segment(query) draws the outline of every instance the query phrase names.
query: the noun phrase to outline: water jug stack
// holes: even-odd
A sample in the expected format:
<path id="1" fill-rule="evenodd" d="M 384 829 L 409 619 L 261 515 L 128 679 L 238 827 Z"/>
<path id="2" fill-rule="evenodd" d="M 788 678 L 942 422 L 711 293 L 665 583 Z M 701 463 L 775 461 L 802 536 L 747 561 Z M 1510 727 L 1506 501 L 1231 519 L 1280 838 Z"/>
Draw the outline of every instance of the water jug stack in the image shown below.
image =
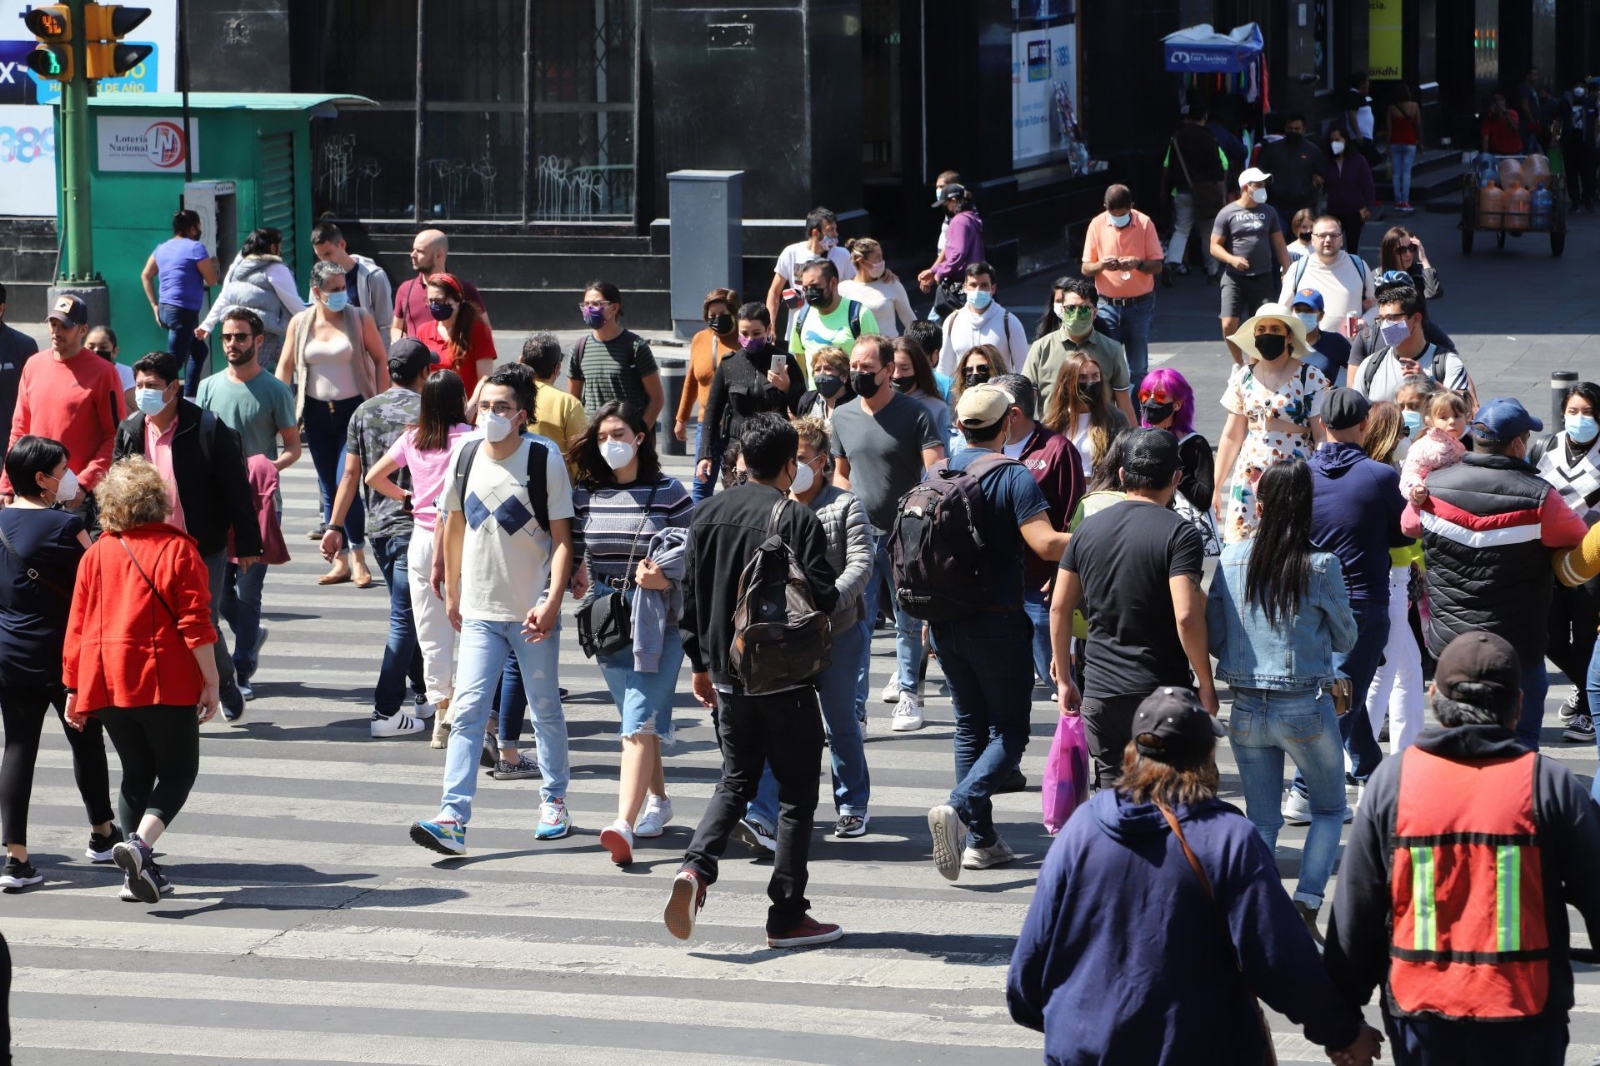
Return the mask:
<path id="1" fill-rule="evenodd" d="M 1530 227 L 1536 230 L 1548 230 L 1553 223 L 1554 197 L 1545 182 L 1541 181 L 1536 187 L 1531 197 L 1531 212 Z"/>
<path id="2" fill-rule="evenodd" d="M 1504 224 L 1503 216 L 1505 199 L 1505 193 L 1492 181 L 1479 190 L 1478 212 L 1479 216 L 1479 228 L 1488 229 L 1501 229 Z"/>
<path id="3" fill-rule="evenodd" d="M 1504 228 L 1509 231 L 1522 231 L 1528 229 L 1531 213 L 1531 194 L 1528 189 L 1519 185 L 1505 194 Z"/>

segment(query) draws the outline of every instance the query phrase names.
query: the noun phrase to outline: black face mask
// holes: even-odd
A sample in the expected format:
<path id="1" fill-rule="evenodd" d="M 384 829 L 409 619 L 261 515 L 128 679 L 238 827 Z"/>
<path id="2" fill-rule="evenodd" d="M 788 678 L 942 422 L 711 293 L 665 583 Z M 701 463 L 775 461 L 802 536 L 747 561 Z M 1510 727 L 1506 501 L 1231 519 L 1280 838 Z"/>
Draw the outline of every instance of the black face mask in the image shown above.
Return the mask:
<path id="1" fill-rule="evenodd" d="M 828 375 L 818 375 L 815 379 L 816 388 L 819 394 L 825 398 L 830 399 L 841 391 L 844 382 L 839 377 Z"/>
<path id="2" fill-rule="evenodd" d="M 1285 132 L 1285 141 L 1290 144 L 1298 144 L 1302 142 L 1304 137 L 1303 132 Z"/>
<path id="3" fill-rule="evenodd" d="M 988 367 L 968 369 L 964 374 L 964 382 L 966 387 L 972 387 L 990 381 L 991 371 Z"/>
<path id="4" fill-rule="evenodd" d="M 828 297 L 826 289 L 820 286 L 807 286 L 803 291 L 803 298 L 806 304 L 815 307 L 824 307 L 828 302 Z"/>
<path id="5" fill-rule="evenodd" d="M 1261 334 L 1254 338 L 1256 349 L 1262 360 L 1270 362 L 1280 358 L 1286 351 L 1289 338 L 1276 334 Z"/>
<path id="6" fill-rule="evenodd" d="M 1103 382 L 1096 381 L 1079 384 L 1079 393 L 1089 405 L 1097 405 L 1101 398 Z"/>
<path id="7" fill-rule="evenodd" d="M 850 383 L 853 390 L 857 395 L 865 399 L 872 399 L 879 391 L 881 384 L 877 379 L 877 372 L 852 371 L 850 379 Z"/>
<path id="8" fill-rule="evenodd" d="M 726 336 L 733 331 L 735 325 L 734 316 L 724 313 L 711 316 L 707 321 L 708 327 L 716 334 Z"/>
<path id="9" fill-rule="evenodd" d="M 1142 411 L 1145 422 L 1153 426 L 1165 421 L 1172 416 L 1175 410 L 1175 403 L 1161 403 L 1147 402 L 1142 407 Z"/>
<path id="10" fill-rule="evenodd" d="M 916 380 L 914 376 L 893 376 L 891 379 L 891 385 L 898 391 L 902 393 L 906 393 L 912 390 L 916 384 Z"/>
<path id="11" fill-rule="evenodd" d="M 1299 240 L 1303 243 L 1310 244 L 1312 237 L 1311 231 L 1307 231 L 1298 235 Z"/>

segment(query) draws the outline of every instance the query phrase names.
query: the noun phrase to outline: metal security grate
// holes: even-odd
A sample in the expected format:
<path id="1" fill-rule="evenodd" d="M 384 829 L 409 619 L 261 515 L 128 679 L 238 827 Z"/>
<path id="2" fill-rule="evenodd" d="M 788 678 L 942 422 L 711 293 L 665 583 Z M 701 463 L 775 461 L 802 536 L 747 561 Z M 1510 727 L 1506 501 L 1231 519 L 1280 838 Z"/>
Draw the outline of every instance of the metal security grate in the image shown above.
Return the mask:
<path id="1" fill-rule="evenodd" d="M 257 166 L 257 199 L 259 226 L 277 228 L 282 234 L 282 257 L 291 272 L 295 272 L 298 243 L 295 223 L 296 219 L 294 177 L 294 147 L 292 133 L 258 135 Z"/>

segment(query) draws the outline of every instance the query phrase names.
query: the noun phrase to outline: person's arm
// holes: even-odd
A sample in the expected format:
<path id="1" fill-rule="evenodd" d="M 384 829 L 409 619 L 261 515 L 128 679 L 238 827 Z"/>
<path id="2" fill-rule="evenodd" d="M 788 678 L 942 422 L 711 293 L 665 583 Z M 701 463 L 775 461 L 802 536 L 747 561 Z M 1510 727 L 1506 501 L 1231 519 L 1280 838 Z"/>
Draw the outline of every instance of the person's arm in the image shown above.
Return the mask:
<path id="1" fill-rule="evenodd" d="M 642 377 L 641 382 L 647 398 L 644 414 L 644 421 L 648 427 L 654 427 L 657 419 L 665 404 L 664 392 L 659 372 L 655 372 Z"/>
<path id="2" fill-rule="evenodd" d="M 1369 789 L 1368 801 L 1358 806 L 1348 834 L 1340 874 L 1339 891 L 1333 894 L 1330 920 L 1327 929 L 1323 964 L 1343 999 L 1354 1006 L 1366 1005 L 1389 971 L 1390 920 L 1392 908 L 1389 879 L 1385 856 L 1389 802 L 1377 802 L 1382 793 Z M 1386 783 L 1387 773 L 1376 782 Z"/>
<path id="3" fill-rule="evenodd" d="M 954 341 L 954 334 L 959 325 L 959 320 L 952 315 L 941 332 L 941 341 L 939 351 L 933 354 L 934 369 L 948 377 L 953 377 L 956 366 L 956 357 Z"/>
<path id="4" fill-rule="evenodd" d="M 1336 654 L 1347 654 L 1354 648 L 1358 638 L 1358 628 L 1350 603 L 1347 585 L 1343 577 L 1341 565 L 1336 556 L 1321 579 L 1323 585 L 1322 608 L 1329 627 L 1329 646 Z"/>
<path id="5" fill-rule="evenodd" d="M 404 304 L 407 282 L 403 282 L 395 294 L 390 323 L 391 344 L 405 335 L 406 317 L 406 312 Z"/>
<path id="6" fill-rule="evenodd" d="M 1019 526 L 1019 531 L 1028 547 L 1041 558 L 1048 561 L 1058 561 L 1070 540 L 1070 533 L 1056 531 L 1050 523 L 1047 511 L 1041 511 Z"/>
<path id="7" fill-rule="evenodd" d="M 840 603 L 853 603 L 865 590 L 873 574 L 873 555 L 869 523 L 863 506 L 854 495 L 846 497 L 844 518 L 845 554 L 845 566 L 836 579 L 835 584 Z"/>
<path id="8" fill-rule="evenodd" d="M 850 463 L 847 457 L 836 455 L 835 460 L 835 469 L 832 482 L 835 486 L 847 491 L 851 491 L 850 476 Z"/>
<path id="9" fill-rule="evenodd" d="M 775 329 L 780 320 L 780 310 L 781 294 L 787 283 L 784 277 L 775 271 L 767 293 L 765 302 L 770 322 Z"/>
<path id="10" fill-rule="evenodd" d="M 583 397 L 584 381 L 583 361 L 580 347 L 575 344 L 573 351 L 569 357 L 567 374 L 568 380 L 568 391 L 576 398 L 581 401 Z"/>
<path id="11" fill-rule="evenodd" d="M 1146 215 L 1144 219 L 1145 248 L 1138 269 L 1142 272 L 1153 275 L 1162 273 L 1165 266 L 1164 252 L 1153 220 Z"/>
<path id="12" fill-rule="evenodd" d="M 1403 533 L 1412 540 L 1422 537 L 1423 527 L 1420 510 L 1412 503 L 1407 501 L 1402 512 L 1400 526 Z"/>
<path id="13" fill-rule="evenodd" d="M 799 362 L 792 353 L 783 353 L 775 352 L 775 357 L 781 356 L 784 360 L 787 383 L 783 391 L 786 417 L 798 417 L 801 398 L 806 390 L 805 373 Z"/>
<path id="14" fill-rule="evenodd" d="M 349 546 L 344 524 L 349 511 L 355 499 L 361 479 L 359 457 L 351 450 L 346 454 L 344 466 L 332 506 L 330 520 L 321 542 L 321 551 L 324 558 L 331 561 L 335 555 L 346 550 Z"/>
<path id="15" fill-rule="evenodd" d="M 898 332 L 903 333 L 912 324 L 916 321 L 916 316 L 910 304 L 908 295 L 903 284 L 897 280 L 892 287 L 893 312 Z"/>
<path id="16" fill-rule="evenodd" d="M 493 374 L 497 358 L 497 353 L 492 332 L 484 322 L 480 319 L 474 326 L 470 340 L 471 346 L 470 358 L 474 360 L 474 369 L 479 381 Z"/>
<path id="17" fill-rule="evenodd" d="M 1074 671 L 1072 653 L 1073 614 L 1081 602 L 1083 593 L 1081 580 L 1076 570 L 1064 566 L 1058 569 L 1049 612 L 1053 678 L 1058 684 L 1058 703 L 1061 714 L 1074 715 L 1079 713 L 1081 698 L 1073 680 Z"/>
<path id="18" fill-rule="evenodd" d="M 1570 548 L 1581 544 L 1587 535 L 1588 527 L 1582 518 L 1564 502 L 1559 493 L 1553 487 L 1547 489 L 1540 511 L 1541 543 L 1548 548 Z"/>
<path id="19" fill-rule="evenodd" d="M 686 440 L 687 426 L 699 396 L 701 386 L 696 370 L 701 353 L 695 352 L 693 340 L 691 342 L 691 356 L 679 402 L 674 418 L 674 434 L 679 441 Z M 713 335 L 710 339 L 710 360 L 713 367 L 717 364 L 717 340 Z"/>
<path id="20" fill-rule="evenodd" d="M 1275 260 L 1280 270 L 1280 274 L 1287 275 L 1290 269 L 1291 261 L 1284 236 L 1281 231 L 1274 231 L 1271 235 L 1271 239 Z"/>
<path id="21" fill-rule="evenodd" d="M 1196 679 L 1198 696 L 1201 702 L 1212 715 L 1218 714 L 1218 703 L 1213 681 L 1206 626 L 1206 605 L 1201 586 L 1201 573 L 1174 574 L 1168 580 L 1179 638 Z M 1198 540 L 1198 533 L 1192 535 Z"/>
<path id="22" fill-rule="evenodd" d="M 302 444 L 298 425 L 290 425 L 284 427 L 280 427 L 279 432 L 283 445 L 278 458 L 274 461 L 274 465 L 280 472 L 298 461 L 302 454 Z"/>
<path id="23" fill-rule="evenodd" d="M 1557 579 L 1566 587 L 1577 587 L 1600 575 L 1600 522 L 1588 530 L 1583 540 L 1576 547 L 1555 551 L 1552 555 L 1552 563 Z"/>
<path id="24" fill-rule="evenodd" d="M 379 337 L 375 323 L 370 314 L 361 313 L 363 343 L 367 353 L 374 363 L 375 380 L 378 394 L 386 391 L 392 386 L 388 370 L 387 353 Z"/>
<path id="25" fill-rule="evenodd" d="M 1216 457 L 1215 469 L 1218 473 L 1213 491 L 1212 508 L 1218 520 L 1222 520 L 1222 488 L 1225 478 L 1231 479 L 1236 461 L 1247 433 L 1246 421 L 1243 415 L 1230 412 L 1219 441 Z"/>
<path id="26" fill-rule="evenodd" d="M 214 256 L 209 254 L 195 260 L 197 270 L 206 286 L 214 287 L 220 284 L 221 276 L 221 270 L 219 260 Z"/>
<path id="27" fill-rule="evenodd" d="M 972 212 L 964 211 L 952 217 L 947 233 L 946 244 L 941 261 L 933 270 L 934 278 L 941 281 L 954 276 L 958 268 L 964 268 L 973 252 L 975 241 L 973 231 L 973 223 L 967 217 Z"/>
<path id="28" fill-rule="evenodd" d="M 388 276 L 382 268 L 375 266 L 366 273 L 371 306 L 369 309 L 380 332 L 380 337 L 385 333 L 390 334 L 392 344 L 394 327 L 393 289 Z M 360 273 L 360 268 L 358 264 L 358 278 Z"/>
<path id="29" fill-rule="evenodd" d="M 459 631 L 461 627 L 461 576 L 465 528 L 464 512 L 458 508 L 448 512 L 440 526 L 444 531 L 443 545 L 445 600 L 448 617 L 453 627 Z"/>
<path id="30" fill-rule="evenodd" d="M 403 502 L 409 494 L 394 481 L 392 475 L 404 465 L 395 458 L 395 451 L 391 450 L 379 459 L 368 471 L 365 478 L 365 486 L 390 499 Z"/>
<path id="31" fill-rule="evenodd" d="M 153 254 L 148 259 L 141 273 L 141 282 L 152 312 L 158 324 L 160 324 L 159 304 L 156 283 L 159 273 L 159 267 Z"/>
<path id="32" fill-rule="evenodd" d="M 1071 853 L 1065 846 L 1052 846 L 1048 852 L 1014 948 L 1006 980 L 1006 1003 L 1011 1016 L 1018 1025 L 1040 1032 L 1045 1030 L 1045 1008 L 1051 990 L 1044 985 L 1054 949 L 1055 925 L 1066 913 L 1064 899 Z"/>
<path id="33" fill-rule="evenodd" d="M 924 446 L 920 451 L 924 469 L 931 470 L 946 459 L 946 450 L 943 444 L 931 446 Z"/>
<path id="34" fill-rule="evenodd" d="M 530 643 L 540 642 L 554 634 L 559 623 L 562 603 L 570 581 L 573 557 L 572 518 L 551 518 L 549 530 L 552 542 L 549 586 L 545 598 L 529 611 L 521 630 Z"/>
<path id="35" fill-rule="evenodd" d="M 1227 248 L 1223 233 L 1214 230 L 1210 242 L 1210 254 L 1220 262 L 1239 270 L 1247 270 L 1249 265 L 1248 260 L 1234 254 Z"/>
<path id="36" fill-rule="evenodd" d="M 789 517 L 791 522 L 799 524 L 798 530 L 791 525 L 790 543 L 797 545 L 796 560 L 804 571 L 816 607 L 827 615 L 838 606 L 837 574 L 827 557 L 827 540 L 820 521 L 807 509 L 795 510 L 791 507 Z"/>
<path id="37" fill-rule="evenodd" d="M 1353 158 L 1359 161 L 1360 165 L 1357 169 L 1356 178 L 1363 200 L 1363 218 L 1369 218 L 1378 208 L 1372 171 L 1364 158 L 1359 155 Z"/>
<path id="38" fill-rule="evenodd" d="M 268 268 L 266 275 L 275 293 L 291 317 L 307 309 L 307 305 L 301 297 L 296 287 L 295 280 L 285 264 L 277 263 Z"/>
<path id="39" fill-rule="evenodd" d="M 298 337 L 301 331 L 297 326 L 300 316 L 296 316 L 287 326 L 283 346 L 275 372 L 275 376 L 293 391 L 294 379 L 297 359 Z M 307 322 L 305 331 L 309 337 L 311 323 Z M 316 312 L 305 312 L 310 315 Z"/>

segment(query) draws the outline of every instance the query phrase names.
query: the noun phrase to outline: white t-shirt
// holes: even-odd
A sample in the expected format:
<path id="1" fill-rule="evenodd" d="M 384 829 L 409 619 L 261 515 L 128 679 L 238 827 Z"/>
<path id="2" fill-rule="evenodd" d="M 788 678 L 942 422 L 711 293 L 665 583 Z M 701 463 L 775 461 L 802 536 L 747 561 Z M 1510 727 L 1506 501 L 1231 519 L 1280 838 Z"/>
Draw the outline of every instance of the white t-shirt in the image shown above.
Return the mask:
<path id="1" fill-rule="evenodd" d="M 443 501 L 444 512 L 463 511 L 466 519 L 461 578 L 461 616 L 496 622 L 521 622 L 545 596 L 550 580 L 551 535 L 534 520 L 527 493 L 528 450 L 533 440 L 546 446 L 546 477 L 548 510 L 551 521 L 574 517 L 571 483 L 559 448 L 546 438 L 525 434 L 516 452 L 504 460 L 494 460 L 482 444 L 467 475 L 465 507 L 457 495 L 454 474 L 457 452 L 470 436 L 454 444 Z"/>
<path id="2" fill-rule="evenodd" d="M 790 285 L 796 284 L 799 267 L 812 260 L 820 257 L 813 253 L 807 240 L 784 247 L 776 262 L 774 271 Z M 851 280 L 857 276 L 849 251 L 841 245 L 837 245 L 825 256 L 835 264 L 841 281 Z"/>
<path id="3" fill-rule="evenodd" d="M 1094 467 L 1093 448 L 1090 432 L 1091 425 L 1089 413 L 1084 413 L 1077 416 L 1077 421 L 1071 436 L 1072 442 L 1079 452 L 1082 469 L 1087 472 L 1093 471 Z"/>
<path id="4" fill-rule="evenodd" d="M 1364 263 L 1359 265 L 1345 252 L 1341 252 L 1331 266 L 1325 265 L 1317 254 L 1309 255 L 1293 260 L 1284 280 L 1278 303 L 1292 308 L 1297 290 L 1311 288 L 1321 294 L 1324 301 L 1324 313 L 1320 323 L 1321 330 L 1338 333 L 1344 320 L 1351 312 L 1360 313 L 1369 322 L 1375 315 L 1375 307 L 1363 312 L 1363 298 L 1374 298 L 1374 277 L 1372 269 Z"/>
<path id="5" fill-rule="evenodd" d="M 1013 370 L 1019 372 L 1026 361 L 1030 343 L 1019 318 L 994 301 L 981 313 L 975 313 L 969 305 L 947 316 L 936 369 L 947 376 L 953 376 L 961 356 L 977 345 L 992 345 L 1000 350 Z"/>
<path id="6" fill-rule="evenodd" d="M 1393 348 L 1385 348 L 1363 359 L 1357 370 L 1354 387 L 1372 402 L 1386 401 L 1393 402 L 1403 379 L 1399 361 Z M 1458 353 L 1451 351 L 1440 352 L 1436 345 L 1429 344 L 1416 358 L 1420 373 L 1439 381 L 1433 370 L 1435 359 L 1442 358 L 1444 374 L 1442 384 L 1446 387 L 1458 392 L 1465 392 L 1468 387 L 1468 375 Z M 1374 360 L 1378 360 L 1370 388 L 1364 388 L 1368 372 Z"/>

